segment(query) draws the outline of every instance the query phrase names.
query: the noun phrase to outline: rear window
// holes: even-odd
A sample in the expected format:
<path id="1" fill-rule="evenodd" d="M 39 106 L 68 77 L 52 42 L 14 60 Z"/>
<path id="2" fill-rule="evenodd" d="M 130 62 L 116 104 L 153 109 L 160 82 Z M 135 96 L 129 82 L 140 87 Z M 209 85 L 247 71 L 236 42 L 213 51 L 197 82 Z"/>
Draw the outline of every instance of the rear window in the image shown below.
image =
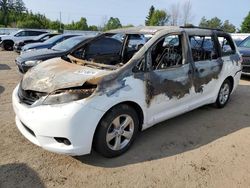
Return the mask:
<path id="1" fill-rule="evenodd" d="M 235 48 L 234 44 L 231 38 L 232 37 L 226 36 L 228 35 L 222 36 L 218 35 L 218 39 L 220 44 L 221 55 L 223 56 L 232 55 L 230 54 L 235 54 L 236 51 Z"/>

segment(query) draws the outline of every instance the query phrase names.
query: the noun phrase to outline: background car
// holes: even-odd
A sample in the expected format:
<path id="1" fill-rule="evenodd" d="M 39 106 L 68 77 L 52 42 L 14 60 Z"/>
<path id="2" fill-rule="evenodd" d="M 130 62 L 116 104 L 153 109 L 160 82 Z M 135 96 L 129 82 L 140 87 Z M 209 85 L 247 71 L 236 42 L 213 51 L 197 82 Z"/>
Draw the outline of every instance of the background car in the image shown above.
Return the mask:
<path id="1" fill-rule="evenodd" d="M 30 68 L 45 60 L 57 57 L 65 56 L 66 55 L 80 43 L 81 43 L 87 39 L 89 39 L 83 36 L 75 36 L 77 37 L 72 37 L 63 41 L 63 42 L 57 44 L 51 48 L 49 49 L 42 49 L 29 52 L 21 54 L 16 60 L 16 65 L 17 65 L 20 72 L 23 73 L 27 72 Z"/>
<path id="2" fill-rule="evenodd" d="M 75 36 L 79 36 L 80 35 L 72 34 L 60 34 L 62 35 L 58 35 L 51 38 L 43 42 L 34 43 L 32 44 L 28 44 L 23 47 L 21 52 L 23 53 L 23 52 L 35 50 L 40 49 L 44 49 L 48 48 L 47 49 L 51 48 L 55 45 L 67 39 Z"/>
<path id="3" fill-rule="evenodd" d="M 32 39 L 36 36 L 46 33 L 48 32 L 46 31 L 36 30 L 26 29 L 22 29 L 24 30 L 19 30 L 8 35 L 1 36 L 0 39 L 0 45 L 4 50 L 8 50 L 9 51 L 13 50 L 14 43 L 21 40 L 27 40 Z"/>
<path id="4" fill-rule="evenodd" d="M 19 53 L 22 49 L 23 46 L 27 44 L 39 42 L 43 42 L 59 34 L 55 33 L 44 33 L 46 34 L 42 34 L 32 39 L 22 40 L 15 42 L 14 47 L 14 51 L 18 52 Z"/>
<path id="5" fill-rule="evenodd" d="M 245 75 L 249 75 L 250 77 L 250 36 L 249 36 L 240 43 L 238 48 L 241 54 L 243 59 L 242 66 L 242 74 Z"/>
<path id="6" fill-rule="evenodd" d="M 234 41 L 237 47 L 238 46 L 239 46 L 242 41 L 243 40 L 237 39 L 234 40 Z"/>

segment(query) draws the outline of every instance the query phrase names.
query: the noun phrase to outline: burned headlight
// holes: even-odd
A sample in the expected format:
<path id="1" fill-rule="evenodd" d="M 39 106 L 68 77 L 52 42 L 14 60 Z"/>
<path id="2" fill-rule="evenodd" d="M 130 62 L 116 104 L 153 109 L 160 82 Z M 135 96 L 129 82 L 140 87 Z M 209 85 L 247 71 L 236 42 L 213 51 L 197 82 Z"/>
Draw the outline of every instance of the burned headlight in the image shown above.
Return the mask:
<path id="1" fill-rule="evenodd" d="M 63 90 L 59 90 L 49 95 L 44 99 L 43 104 L 43 105 L 47 105 L 58 104 L 66 103 L 83 99 L 88 97 L 93 94 L 93 93 L 95 90 L 95 88 L 89 88 L 87 89 L 73 89 Z"/>

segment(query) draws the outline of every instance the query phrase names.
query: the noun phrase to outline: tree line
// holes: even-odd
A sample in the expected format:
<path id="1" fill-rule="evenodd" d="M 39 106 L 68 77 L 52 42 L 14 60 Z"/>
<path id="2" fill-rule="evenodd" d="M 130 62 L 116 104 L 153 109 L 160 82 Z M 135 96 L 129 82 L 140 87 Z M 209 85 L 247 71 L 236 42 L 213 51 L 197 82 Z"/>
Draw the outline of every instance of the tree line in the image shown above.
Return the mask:
<path id="1" fill-rule="evenodd" d="M 112 17 L 108 20 L 109 21 L 103 25 L 105 26 L 88 25 L 87 20 L 85 17 L 80 18 L 80 20 L 75 22 L 73 20 L 70 24 L 66 24 L 60 23 L 60 21 L 59 20 L 53 21 L 47 18 L 46 16 L 39 13 L 33 13 L 32 11 L 28 11 L 23 1 L 21 0 L 0 0 L 0 27 L 9 27 L 26 28 L 45 29 L 58 30 L 62 29 L 73 30 L 86 30 L 93 31 L 104 30 L 108 30 L 122 27 L 122 25 L 119 19 L 117 18 Z"/>
<path id="2" fill-rule="evenodd" d="M 87 20 L 85 17 L 80 18 L 80 20 L 75 22 L 73 21 L 68 24 L 62 24 L 59 20 L 53 21 L 46 17 L 46 16 L 39 13 L 34 13 L 28 10 L 22 0 L 0 0 L 0 27 L 9 27 L 26 28 L 47 29 L 58 30 L 62 29 L 73 30 L 106 31 L 107 30 L 125 27 L 129 27 L 134 25 L 128 25 L 124 26 L 117 17 L 111 17 L 100 26 L 92 25 L 88 25 Z M 157 9 L 153 6 L 150 7 L 148 14 L 146 17 L 145 24 L 147 26 L 180 25 L 188 26 L 192 24 L 193 18 L 192 9 L 192 5 L 190 0 L 186 0 L 181 4 L 177 3 L 172 5 L 169 10 L 163 10 Z M 227 20 L 223 21 L 216 17 L 209 19 L 202 17 L 198 26 L 202 27 L 222 29 L 227 32 L 250 32 L 250 11 L 244 19 L 239 30 L 236 30 L 235 26 Z"/>

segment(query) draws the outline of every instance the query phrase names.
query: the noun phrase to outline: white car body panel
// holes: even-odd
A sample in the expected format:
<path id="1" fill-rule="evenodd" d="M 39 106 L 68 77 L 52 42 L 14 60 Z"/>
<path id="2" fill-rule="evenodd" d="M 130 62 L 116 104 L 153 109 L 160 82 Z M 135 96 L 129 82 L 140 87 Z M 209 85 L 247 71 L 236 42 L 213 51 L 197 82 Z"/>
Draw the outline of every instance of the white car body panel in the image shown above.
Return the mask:
<path id="1" fill-rule="evenodd" d="M 101 119 L 107 111 L 118 104 L 126 102 L 132 102 L 136 104 L 142 109 L 143 117 L 142 131 L 158 123 L 206 104 L 214 103 L 217 98 L 219 90 L 225 79 L 229 77 L 233 79 L 234 83 L 233 92 L 239 83 L 241 72 L 241 66 L 239 62 L 229 57 L 221 57 L 220 61 L 222 62 L 223 66 L 217 78 L 213 78 L 209 83 L 202 85 L 202 92 L 196 92 L 194 86 L 189 88 L 189 92 L 180 98 L 174 96 L 170 97 L 163 92 L 153 97 L 149 103 L 147 103 L 147 90 L 145 80 L 135 77 L 137 73 L 123 77 L 124 86 L 119 87 L 119 80 L 114 80 L 118 85 L 114 84 L 109 86 L 105 92 L 97 94 L 95 92 L 91 97 L 84 99 L 63 104 L 30 106 L 24 104 L 19 100 L 18 93 L 18 85 L 13 92 L 12 101 L 13 99 L 13 106 L 16 116 L 16 124 L 21 133 L 29 140 L 33 143 L 47 150 L 59 153 L 71 155 L 82 155 L 90 153 L 92 146 L 93 139 L 96 128 Z M 153 37 L 135 56 L 129 63 L 141 56 L 157 39 Z M 57 142 L 53 137 L 63 137 L 69 139 L 72 144 L 68 146 L 62 143 Z M 24 125 L 34 132 L 35 138 L 24 126 Z M 160 31 L 158 36 L 163 36 L 164 32 Z M 178 77 L 175 81 L 179 81 L 183 78 Z"/>

